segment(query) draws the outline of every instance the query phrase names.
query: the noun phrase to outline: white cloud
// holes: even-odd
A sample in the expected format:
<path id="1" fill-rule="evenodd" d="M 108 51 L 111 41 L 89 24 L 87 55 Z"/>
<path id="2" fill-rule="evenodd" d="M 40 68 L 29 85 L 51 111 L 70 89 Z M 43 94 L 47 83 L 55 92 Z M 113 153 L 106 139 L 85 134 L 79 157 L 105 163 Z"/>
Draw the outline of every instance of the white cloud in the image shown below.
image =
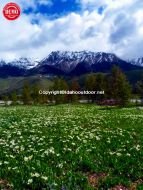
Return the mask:
<path id="1" fill-rule="evenodd" d="M 130 58 L 139 56 L 143 56 L 142 47 L 143 49 L 143 22 L 142 18 L 143 14 L 142 7 L 143 9 L 143 4 L 142 0 L 98 0 L 80 0 L 82 5 L 85 9 L 80 13 L 70 13 L 66 16 L 57 19 L 51 20 L 47 17 L 43 15 L 39 14 L 34 15 L 31 13 L 30 15 L 22 14 L 18 20 L 11 22 L 12 21 L 7 21 L 4 17 L 0 17 L 1 28 L 0 31 L 0 58 L 11 59 L 22 56 L 27 57 L 42 58 L 48 55 L 51 51 L 60 50 L 85 50 L 100 51 L 111 52 L 115 53 L 121 57 Z M 36 9 L 36 5 L 35 0 L 26 1 L 24 0 L 14 0 L 18 3 L 23 7 L 32 7 Z M 98 7 L 103 6 L 101 5 L 106 5 L 106 9 L 104 10 L 103 14 L 98 14 Z M 39 24 L 32 24 L 31 19 L 35 18 L 39 20 Z M 89 11 L 88 9 L 89 2 L 96 9 Z M 1 4 L 1 11 L 5 3 L 8 2 L 3 0 Z M 38 2 L 45 3 L 50 3 L 51 1 L 41 0 Z"/>
<path id="2" fill-rule="evenodd" d="M 39 0 L 38 3 L 39 4 L 41 5 L 52 6 L 53 4 L 52 0 Z"/>

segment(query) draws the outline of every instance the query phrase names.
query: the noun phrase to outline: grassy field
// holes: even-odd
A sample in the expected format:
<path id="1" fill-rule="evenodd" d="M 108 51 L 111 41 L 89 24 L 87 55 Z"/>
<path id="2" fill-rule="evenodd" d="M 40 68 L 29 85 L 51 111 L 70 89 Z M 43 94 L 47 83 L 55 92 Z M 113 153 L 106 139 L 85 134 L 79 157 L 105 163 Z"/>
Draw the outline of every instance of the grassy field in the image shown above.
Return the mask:
<path id="1" fill-rule="evenodd" d="M 106 109 L 92 105 L 59 105 L 61 106 L 37 107 L 16 107 L 0 108 L 0 183 L 1 189 L 26 190 L 90 190 L 97 189 L 101 190 L 114 189 L 118 189 L 143 190 L 143 111 L 135 108 L 113 109 Z"/>

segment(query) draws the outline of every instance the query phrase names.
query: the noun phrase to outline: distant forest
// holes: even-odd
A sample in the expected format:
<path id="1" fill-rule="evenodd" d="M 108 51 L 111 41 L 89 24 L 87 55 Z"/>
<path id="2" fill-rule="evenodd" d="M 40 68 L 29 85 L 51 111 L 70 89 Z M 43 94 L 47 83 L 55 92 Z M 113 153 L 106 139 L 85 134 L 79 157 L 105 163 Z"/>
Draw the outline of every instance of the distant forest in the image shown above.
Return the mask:
<path id="1" fill-rule="evenodd" d="M 28 82 L 25 82 L 21 93 L 14 91 L 9 95 L 6 95 L 2 96 L 2 100 L 5 102 L 5 105 L 8 105 L 8 101 L 11 100 L 13 106 L 14 105 L 20 104 L 29 105 L 36 105 L 53 103 L 56 104 L 73 103 L 77 103 L 81 100 L 87 100 L 88 103 L 95 103 L 101 105 L 115 105 L 124 106 L 128 105 L 130 101 L 128 100 L 136 98 L 137 97 L 138 99 L 142 99 L 143 93 L 143 81 L 138 81 L 134 86 L 129 83 L 126 76 L 121 70 L 121 69 L 116 66 L 113 66 L 111 73 L 112 74 L 94 73 L 88 74 L 82 82 L 82 84 L 80 84 L 78 80 L 75 78 L 69 81 L 66 80 L 62 77 L 58 77 L 54 78 L 52 85 L 52 86 L 44 90 L 54 91 L 58 90 L 83 91 L 83 90 L 90 91 L 104 91 L 104 94 L 100 94 L 94 95 L 91 94 L 87 95 L 80 95 L 74 94 L 66 95 L 68 94 L 60 95 L 42 95 L 38 92 L 40 91 L 40 86 L 38 85 L 31 86 Z"/>

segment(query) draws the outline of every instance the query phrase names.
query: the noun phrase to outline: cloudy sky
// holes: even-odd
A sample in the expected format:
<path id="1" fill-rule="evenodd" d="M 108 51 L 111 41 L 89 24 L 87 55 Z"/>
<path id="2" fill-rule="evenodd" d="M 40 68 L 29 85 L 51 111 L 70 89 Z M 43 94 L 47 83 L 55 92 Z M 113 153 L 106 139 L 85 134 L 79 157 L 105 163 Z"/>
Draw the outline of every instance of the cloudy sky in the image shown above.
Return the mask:
<path id="1" fill-rule="evenodd" d="M 2 14 L 3 7 L 10 1 L 4 0 L 0 0 L 0 7 L 1 14 L 0 19 L 0 59 L 12 59 L 20 57 L 29 57 L 42 59 L 52 51 L 61 50 L 77 51 L 84 50 L 111 52 L 116 54 L 122 58 L 134 58 L 143 56 L 143 0 L 12 0 L 21 6 L 22 12 L 21 17 L 15 21 L 9 21 L 4 18 Z"/>

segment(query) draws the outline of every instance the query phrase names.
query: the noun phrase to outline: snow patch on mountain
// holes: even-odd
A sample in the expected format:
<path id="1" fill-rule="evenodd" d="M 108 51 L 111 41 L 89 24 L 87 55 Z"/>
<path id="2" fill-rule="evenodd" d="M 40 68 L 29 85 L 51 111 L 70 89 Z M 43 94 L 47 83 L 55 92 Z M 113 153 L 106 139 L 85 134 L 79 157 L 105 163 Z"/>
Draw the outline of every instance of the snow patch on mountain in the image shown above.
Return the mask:
<path id="1" fill-rule="evenodd" d="M 16 59 L 12 61 L 8 62 L 6 62 L 3 60 L 0 61 L 0 66 L 8 65 L 13 66 L 24 69 L 29 70 L 27 69 L 31 69 L 38 65 L 39 63 L 38 58 L 37 60 L 33 60 L 30 58 L 19 58 L 21 59 Z"/>
<path id="2" fill-rule="evenodd" d="M 130 60 L 129 62 L 134 65 L 143 67 L 143 57 L 139 58 L 138 58 Z"/>
<path id="3" fill-rule="evenodd" d="M 123 65 L 123 62 L 137 66 L 143 67 L 143 58 L 141 58 L 130 60 L 123 60 L 116 56 L 115 54 L 111 53 L 100 52 L 84 51 L 52 51 L 47 57 L 42 60 L 41 61 L 37 59 L 25 58 L 23 57 L 18 59 L 12 60 L 14 61 L 7 62 L 4 60 L 0 60 L 0 67 L 2 67 L 4 65 L 8 65 L 20 68 L 21 69 L 29 70 L 35 68 L 37 69 L 44 66 L 50 66 L 50 68 L 55 68 L 66 73 L 69 73 L 75 69 L 79 64 L 82 65 L 82 64 L 88 68 L 95 67 L 97 64 L 99 68 L 101 63 L 101 67 L 107 63 L 107 65 L 111 64 L 117 64 L 122 62 Z"/>
<path id="4" fill-rule="evenodd" d="M 29 69 L 33 68 L 40 63 L 39 62 L 38 60 L 33 60 L 29 58 L 19 58 L 21 59 L 17 59 L 13 61 L 8 63 L 8 64 L 19 67 L 25 69 Z"/>
<path id="5" fill-rule="evenodd" d="M 46 65 L 55 67 L 55 68 L 63 70 L 65 72 L 69 72 L 73 70 L 80 62 L 80 64 L 82 63 L 87 65 L 90 66 L 94 64 L 103 63 L 103 62 L 106 63 L 106 62 L 111 63 L 119 62 L 120 61 L 120 57 L 119 59 L 115 54 L 100 52 L 99 52 L 83 51 L 78 52 L 78 51 L 73 52 L 67 51 L 54 51 L 53 53 L 52 51 L 50 55 L 49 53 L 49 56 L 42 60 L 39 66 L 41 66 Z"/>

